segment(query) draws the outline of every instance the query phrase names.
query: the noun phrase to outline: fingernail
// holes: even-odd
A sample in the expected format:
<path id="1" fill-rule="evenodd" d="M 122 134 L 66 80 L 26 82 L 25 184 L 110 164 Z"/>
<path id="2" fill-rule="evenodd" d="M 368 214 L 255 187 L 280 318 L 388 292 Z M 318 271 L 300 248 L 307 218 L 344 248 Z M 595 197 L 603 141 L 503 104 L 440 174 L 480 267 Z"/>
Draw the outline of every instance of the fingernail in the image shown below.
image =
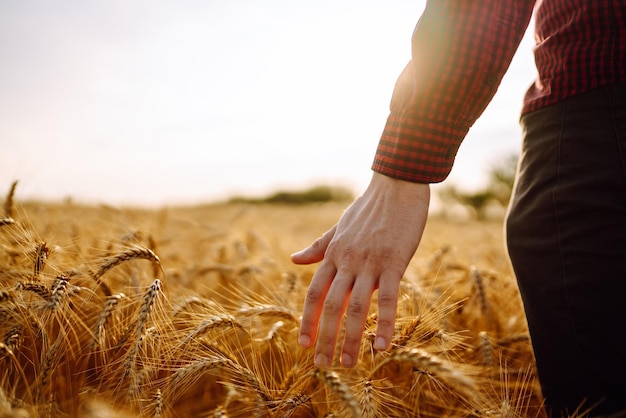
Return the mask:
<path id="1" fill-rule="evenodd" d="M 315 358 L 315 366 L 323 368 L 328 367 L 328 357 L 324 354 L 320 354 L 322 353 L 318 354 L 317 354 Z"/>
<path id="2" fill-rule="evenodd" d="M 299 344 L 302 346 L 307 347 L 310 345 L 311 341 L 310 337 L 307 335 L 300 335 L 299 340 Z"/>
<path id="3" fill-rule="evenodd" d="M 387 346 L 386 347 L 386 342 L 384 338 L 380 337 L 378 337 L 375 342 L 374 348 L 378 350 L 385 350 Z"/>
<path id="4" fill-rule="evenodd" d="M 352 367 L 353 365 L 353 360 L 352 356 L 346 353 L 343 353 L 341 362 L 344 367 Z"/>

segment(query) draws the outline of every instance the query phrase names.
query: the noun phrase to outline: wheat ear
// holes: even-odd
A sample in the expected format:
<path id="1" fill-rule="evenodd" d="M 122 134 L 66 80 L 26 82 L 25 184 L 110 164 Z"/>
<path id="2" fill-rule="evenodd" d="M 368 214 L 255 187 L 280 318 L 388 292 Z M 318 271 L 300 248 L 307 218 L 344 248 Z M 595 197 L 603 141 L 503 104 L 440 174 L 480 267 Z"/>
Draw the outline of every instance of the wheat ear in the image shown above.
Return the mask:
<path id="1" fill-rule="evenodd" d="M 475 266 L 470 266 L 470 274 L 472 278 L 478 294 L 479 301 L 481 312 L 484 314 L 486 314 L 488 310 L 488 302 L 485 289 L 483 276 L 480 272 Z"/>
<path id="2" fill-rule="evenodd" d="M 243 382 L 250 388 L 254 390 L 260 397 L 263 401 L 269 404 L 273 402 L 273 398 L 270 394 L 268 389 L 257 377 L 252 371 L 247 368 L 229 360 L 230 365 L 235 375 L 240 377 Z"/>
<path id="3" fill-rule="evenodd" d="M 135 372 L 136 372 L 136 359 L 139 352 L 143 345 L 145 336 L 143 334 L 142 336 L 134 340 L 128 352 L 124 361 L 123 368 L 123 377 L 124 379 Z"/>
<path id="4" fill-rule="evenodd" d="M 456 370 L 447 362 L 436 356 L 415 347 L 410 349 L 400 349 L 393 352 L 387 357 L 379 363 L 371 373 L 371 376 L 385 365 L 393 361 L 408 363 L 418 370 L 423 370 L 439 378 L 451 386 L 460 388 L 467 392 L 471 392 L 474 388 L 474 381 L 465 375 Z"/>
<path id="5" fill-rule="evenodd" d="M 481 363 L 485 366 L 490 367 L 494 365 L 491 343 L 489 337 L 485 331 L 481 331 L 478 335 L 479 336 L 480 350 L 483 358 Z"/>
<path id="6" fill-rule="evenodd" d="M 277 412 L 281 414 L 278 416 L 291 416 L 297 408 L 302 405 L 306 404 L 311 400 L 311 396 L 303 393 L 297 393 L 296 395 L 282 401 L 278 407 Z"/>
<path id="7" fill-rule="evenodd" d="M 93 276 L 93 278 L 100 287 L 102 287 L 106 296 L 111 296 L 111 291 L 106 284 L 101 281 L 101 277 L 111 269 L 127 261 L 135 259 L 144 259 L 152 261 L 155 264 L 160 266 L 160 259 L 150 248 L 133 248 L 128 250 L 124 251 L 106 259 L 102 264 L 97 272 Z"/>
<path id="8" fill-rule="evenodd" d="M 205 320 L 190 333 L 182 339 L 181 345 L 185 345 L 195 338 L 197 338 L 209 332 L 214 329 L 225 327 L 236 328 L 243 330 L 243 326 L 232 316 L 227 314 L 223 314 L 221 315 L 213 316 Z"/>
<path id="9" fill-rule="evenodd" d="M 364 387 L 360 398 L 360 402 L 362 414 L 364 418 L 372 417 L 373 418 L 379 416 L 378 412 L 378 408 L 376 406 L 376 400 L 374 390 L 371 379 L 367 379 L 364 384 Z"/>
<path id="10" fill-rule="evenodd" d="M 46 265 L 46 262 L 49 255 L 50 250 L 47 246 L 46 242 L 40 242 L 35 249 L 34 274 L 34 278 L 37 279 L 43 271 Z"/>
<path id="11" fill-rule="evenodd" d="M 418 316 L 414 316 L 411 320 L 409 324 L 404 328 L 403 328 L 401 333 L 394 342 L 398 346 L 405 346 L 412 336 L 416 330 L 422 319 Z"/>
<path id="12" fill-rule="evenodd" d="M 145 293 L 143 298 L 143 302 L 139 311 L 135 329 L 135 337 L 138 338 L 144 333 L 146 323 L 147 323 L 150 313 L 152 312 L 153 306 L 162 287 L 160 279 L 155 279 L 151 285 L 150 285 Z"/>
<path id="13" fill-rule="evenodd" d="M 7 225 L 11 225 L 15 223 L 15 220 L 11 218 L 3 218 L 1 219 L 0 220 L 0 227 L 3 226 Z"/>
<path id="14" fill-rule="evenodd" d="M 22 335 L 21 333 L 22 329 L 22 325 L 16 325 L 10 329 L 5 335 L 5 343 L 8 348 L 13 352 L 19 349 L 21 342 Z"/>
<path id="15" fill-rule="evenodd" d="M 151 406 L 152 410 L 152 418 L 159 418 L 163 417 L 164 411 L 164 400 L 160 389 L 158 387 L 151 399 L 152 402 Z"/>
<path id="16" fill-rule="evenodd" d="M 62 301 L 67 294 L 66 292 L 69 284 L 69 277 L 62 275 L 58 275 L 55 279 L 51 288 L 51 293 L 47 303 L 47 307 L 51 310 L 56 310 L 60 305 Z"/>
<path id="17" fill-rule="evenodd" d="M 41 367 L 37 381 L 37 397 L 40 398 L 43 390 L 47 387 L 50 382 L 50 378 L 54 372 L 60 361 L 59 349 L 64 338 L 64 334 L 60 334 L 52 345 L 48 347 L 48 348 L 42 362 Z"/>
<path id="18" fill-rule="evenodd" d="M 15 290 L 20 291 L 26 291 L 34 293 L 38 295 L 42 298 L 46 300 L 50 300 L 50 291 L 46 286 L 41 283 L 37 282 L 17 282 L 15 286 Z"/>
<path id="19" fill-rule="evenodd" d="M 113 312 L 118 305 L 121 299 L 125 297 L 125 293 L 120 293 L 108 297 L 104 304 L 103 308 L 99 315 L 94 328 L 94 339 L 92 345 L 92 350 L 97 345 L 101 345 L 102 343 L 101 339 L 107 323 Z"/>
<path id="20" fill-rule="evenodd" d="M 161 281 L 156 278 L 148 288 L 143 297 L 143 302 L 139 310 L 136 321 L 129 326 L 116 344 L 116 348 L 120 347 L 129 339 L 131 335 L 135 335 L 135 341 L 142 337 L 151 312 L 152 312 L 153 306 L 157 299 L 158 294 L 161 288 Z"/>
<path id="21" fill-rule="evenodd" d="M 313 376 L 315 377 L 325 384 L 329 390 L 337 395 L 348 409 L 351 417 L 361 417 L 362 415 L 359 404 L 354 394 L 351 390 L 348 385 L 341 381 L 338 375 L 332 371 L 319 368 L 313 371 Z"/>
<path id="22" fill-rule="evenodd" d="M 18 181 L 14 181 L 11 186 L 8 193 L 5 201 L 4 206 L 5 217 L 11 220 L 14 216 L 14 196 Z"/>
<path id="23" fill-rule="evenodd" d="M 173 392 L 178 389 L 180 384 L 189 385 L 189 386 L 203 374 L 209 371 L 219 368 L 223 368 L 231 363 L 227 358 L 209 357 L 204 359 L 193 362 L 176 370 L 176 372 L 171 376 L 169 384 L 170 392 Z"/>
<path id="24" fill-rule="evenodd" d="M 257 306 L 242 308 L 238 310 L 238 314 L 244 317 L 249 316 L 271 316 L 279 318 L 289 320 L 299 326 L 299 319 L 295 315 L 293 311 L 287 308 L 281 306 L 273 305 L 267 305 L 263 304 Z"/>

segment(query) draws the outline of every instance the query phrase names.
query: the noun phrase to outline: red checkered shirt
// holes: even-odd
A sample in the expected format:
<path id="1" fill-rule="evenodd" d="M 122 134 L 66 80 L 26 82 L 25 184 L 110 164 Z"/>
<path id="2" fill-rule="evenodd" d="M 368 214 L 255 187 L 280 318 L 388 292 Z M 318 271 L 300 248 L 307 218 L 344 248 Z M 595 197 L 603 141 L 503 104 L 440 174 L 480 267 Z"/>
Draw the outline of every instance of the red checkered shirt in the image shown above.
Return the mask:
<path id="1" fill-rule="evenodd" d="M 626 0 L 429 0 L 412 37 L 412 59 L 399 77 L 391 101 L 391 111 L 377 149 L 372 169 L 387 176 L 420 183 L 431 183 L 443 181 L 451 170 L 458 148 L 472 125 L 481 114 L 495 93 L 524 34 L 535 8 L 536 47 L 534 52 L 539 77 L 526 93 L 522 108 L 524 114 L 597 87 L 626 81 Z"/>

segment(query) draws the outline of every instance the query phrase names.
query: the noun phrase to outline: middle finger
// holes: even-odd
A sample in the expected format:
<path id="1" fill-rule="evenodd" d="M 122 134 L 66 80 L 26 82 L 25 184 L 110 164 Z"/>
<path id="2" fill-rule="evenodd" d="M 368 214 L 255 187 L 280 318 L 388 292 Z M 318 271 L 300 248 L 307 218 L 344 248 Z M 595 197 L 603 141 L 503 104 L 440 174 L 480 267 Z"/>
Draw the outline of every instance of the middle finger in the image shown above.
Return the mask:
<path id="1" fill-rule="evenodd" d="M 354 282 L 354 276 L 338 272 L 333 281 L 326 296 L 321 317 L 317 339 L 315 359 L 315 365 L 319 367 L 327 367 L 331 364 L 343 314 L 346 308 Z"/>

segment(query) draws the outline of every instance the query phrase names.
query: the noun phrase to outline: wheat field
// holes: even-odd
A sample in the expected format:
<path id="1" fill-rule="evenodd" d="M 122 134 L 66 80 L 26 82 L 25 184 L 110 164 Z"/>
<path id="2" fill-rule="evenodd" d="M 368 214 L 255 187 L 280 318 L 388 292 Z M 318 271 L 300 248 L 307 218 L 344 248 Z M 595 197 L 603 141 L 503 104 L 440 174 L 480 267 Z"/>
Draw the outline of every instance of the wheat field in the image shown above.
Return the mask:
<path id="1" fill-rule="evenodd" d="M 417 253 L 402 280 L 395 337 L 391 349 L 379 352 L 372 347 L 377 317 L 374 302 L 368 318 L 357 367 L 345 370 L 338 365 L 322 370 L 313 366 L 312 351 L 299 348 L 297 337 L 304 296 L 316 266 L 295 266 L 289 262 L 289 254 L 304 247 L 334 224 L 347 205 L 337 203 L 298 205 L 219 204 L 147 210 L 59 203 L 19 202 L 13 186 L 7 193 L 0 218 L 0 417 L 515 417 L 544 417 L 528 333 L 517 289 L 504 252 L 501 221 L 463 222 L 431 218 Z"/>

